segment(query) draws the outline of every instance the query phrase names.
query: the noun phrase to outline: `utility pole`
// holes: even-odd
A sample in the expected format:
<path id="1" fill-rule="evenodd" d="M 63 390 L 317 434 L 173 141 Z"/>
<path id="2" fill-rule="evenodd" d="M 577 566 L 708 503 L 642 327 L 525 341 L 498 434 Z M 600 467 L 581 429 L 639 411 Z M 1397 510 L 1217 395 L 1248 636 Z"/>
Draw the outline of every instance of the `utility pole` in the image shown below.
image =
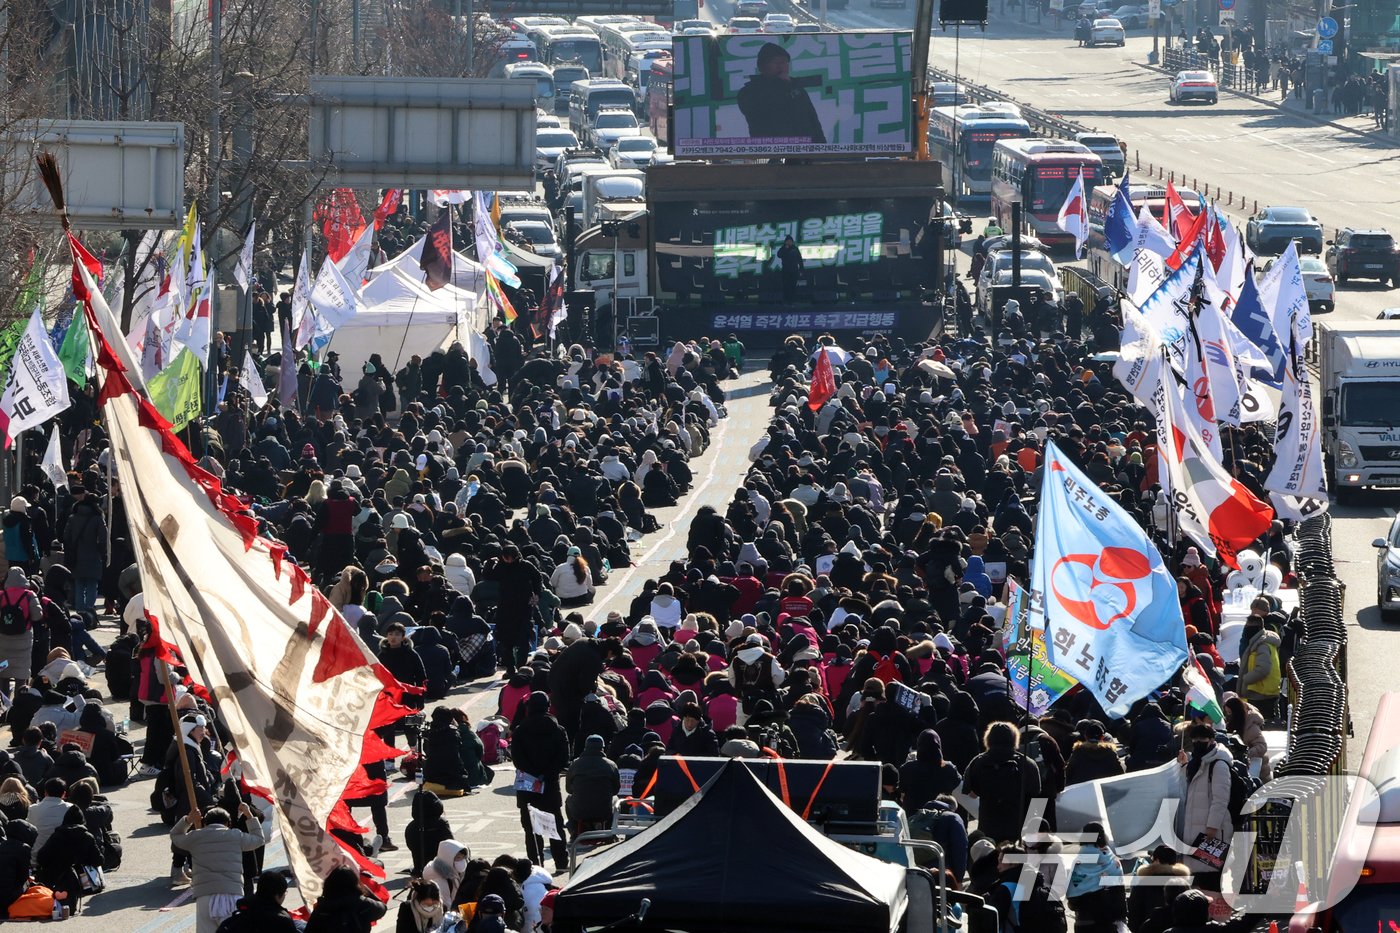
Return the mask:
<path id="1" fill-rule="evenodd" d="M 209 6 L 210 16 L 210 66 L 211 100 L 208 155 L 208 185 L 205 222 L 206 234 L 204 240 L 206 256 L 214 257 L 218 255 L 217 233 L 218 215 L 221 198 L 220 169 L 222 155 L 221 136 L 222 70 L 221 53 L 223 0 L 212 0 Z M 217 396 L 219 347 L 211 345 L 204 375 L 204 410 L 212 413 Z M 206 281 L 209 304 L 208 333 L 212 344 L 216 333 L 215 324 L 218 315 L 217 264 L 211 264 Z"/>

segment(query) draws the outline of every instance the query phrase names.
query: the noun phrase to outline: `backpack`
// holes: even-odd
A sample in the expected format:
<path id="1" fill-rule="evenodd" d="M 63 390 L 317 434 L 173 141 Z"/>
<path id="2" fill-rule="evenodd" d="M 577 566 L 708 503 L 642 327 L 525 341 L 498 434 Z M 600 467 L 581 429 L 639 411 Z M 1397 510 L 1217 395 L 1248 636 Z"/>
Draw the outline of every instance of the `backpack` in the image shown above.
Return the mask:
<path id="1" fill-rule="evenodd" d="M 1232 760 L 1227 767 L 1230 778 L 1230 787 L 1228 809 L 1233 829 L 1240 830 L 1244 825 L 1243 809 L 1251 796 L 1262 786 L 1262 781 L 1250 774 L 1248 762 Z M 1211 762 L 1211 768 L 1218 762 Z"/>
<path id="2" fill-rule="evenodd" d="M 481 722 L 476 728 L 476 732 L 484 747 L 482 762 L 487 765 L 498 765 L 509 758 L 509 748 L 506 736 L 508 727 L 503 719 L 495 717 L 489 717 Z"/>
<path id="3" fill-rule="evenodd" d="M 15 602 L 10 602 L 7 594 L 3 602 L 0 602 L 0 635 L 11 636 L 23 635 L 30 630 L 31 622 L 29 617 L 27 600 L 22 596 Z"/>
<path id="4" fill-rule="evenodd" d="M 892 655 L 885 655 L 879 657 L 871 674 L 872 677 L 878 679 L 887 685 L 897 680 L 902 683 L 903 679 Z"/>
<path id="5" fill-rule="evenodd" d="M 1018 928 L 1036 933 L 1067 933 L 1068 929 L 1065 904 L 1053 896 L 1043 877 L 1037 872 L 1029 897 L 1020 906 Z"/>

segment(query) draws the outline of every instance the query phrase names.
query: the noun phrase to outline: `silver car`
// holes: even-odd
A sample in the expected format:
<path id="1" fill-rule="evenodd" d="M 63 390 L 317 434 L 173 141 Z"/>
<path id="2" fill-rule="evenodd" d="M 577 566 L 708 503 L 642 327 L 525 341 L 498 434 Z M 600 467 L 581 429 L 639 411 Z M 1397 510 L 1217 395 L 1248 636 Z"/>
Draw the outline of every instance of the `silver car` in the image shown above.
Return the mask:
<path id="1" fill-rule="evenodd" d="M 1393 519 L 1386 537 L 1374 539 L 1373 545 L 1377 550 L 1377 601 L 1383 621 L 1400 621 L 1400 514 Z"/>

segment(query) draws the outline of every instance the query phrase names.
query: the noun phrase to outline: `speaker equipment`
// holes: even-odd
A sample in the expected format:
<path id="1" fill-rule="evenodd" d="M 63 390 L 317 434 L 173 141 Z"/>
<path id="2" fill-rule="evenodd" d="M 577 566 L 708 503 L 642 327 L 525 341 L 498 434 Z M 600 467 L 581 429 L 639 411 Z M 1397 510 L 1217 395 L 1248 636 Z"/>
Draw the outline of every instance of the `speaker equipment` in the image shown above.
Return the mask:
<path id="1" fill-rule="evenodd" d="M 954 23 L 985 23 L 988 18 L 988 0 L 940 0 L 939 17 L 941 24 Z"/>

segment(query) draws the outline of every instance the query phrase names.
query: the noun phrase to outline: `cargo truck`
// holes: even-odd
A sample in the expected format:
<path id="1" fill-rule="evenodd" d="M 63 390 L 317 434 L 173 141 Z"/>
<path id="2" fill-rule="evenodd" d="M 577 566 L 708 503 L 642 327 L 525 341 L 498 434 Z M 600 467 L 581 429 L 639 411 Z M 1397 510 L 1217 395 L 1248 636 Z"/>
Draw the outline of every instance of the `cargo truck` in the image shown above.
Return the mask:
<path id="1" fill-rule="evenodd" d="M 1400 488 L 1400 323 L 1380 322 L 1349 324 L 1320 323 L 1316 325 L 1319 354 L 1319 380 L 1322 390 L 1323 449 L 1329 484 L 1341 502 L 1347 501 L 1358 488 Z"/>

